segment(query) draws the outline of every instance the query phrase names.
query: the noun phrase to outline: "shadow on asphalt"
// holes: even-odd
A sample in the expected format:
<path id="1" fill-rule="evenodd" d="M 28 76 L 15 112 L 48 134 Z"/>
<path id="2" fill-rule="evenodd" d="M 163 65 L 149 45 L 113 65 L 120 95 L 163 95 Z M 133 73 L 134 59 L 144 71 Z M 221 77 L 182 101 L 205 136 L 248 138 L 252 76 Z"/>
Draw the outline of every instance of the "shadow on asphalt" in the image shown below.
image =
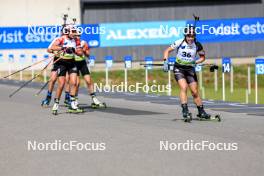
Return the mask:
<path id="1" fill-rule="evenodd" d="M 79 108 L 83 108 L 86 111 L 90 111 L 88 112 L 94 111 L 98 111 L 108 113 L 124 115 L 132 116 L 135 115 L 155 115 L 166 114 L 168 113 L 163 113 L 150 111 L 138 110 L 125 108 L 117 107 L 98 108 L 95 109 L 90 106 L 88 106 L 83 104 L 79 106 L 81 107 Z"/>

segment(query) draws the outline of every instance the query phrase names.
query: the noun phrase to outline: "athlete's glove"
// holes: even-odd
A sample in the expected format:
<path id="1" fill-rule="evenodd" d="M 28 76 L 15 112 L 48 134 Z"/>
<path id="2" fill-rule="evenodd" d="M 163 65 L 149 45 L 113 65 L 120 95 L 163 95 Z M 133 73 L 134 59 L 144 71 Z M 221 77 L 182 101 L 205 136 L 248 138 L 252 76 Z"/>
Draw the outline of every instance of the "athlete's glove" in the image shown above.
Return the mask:
<path id="1" fill-rule="evenodd" d="M 210 72 L 215 72 L 213 71 L 218 70 L 218 66 L 216 65 L 211 65 L 210 68 Z"/>
<path id="2" fill-rule="evenodd" d="M 164 60 L 163 66 L 163 70 L 164 72 L 168 72 L 169 68 L 169 64 L 167 60 Z"/>

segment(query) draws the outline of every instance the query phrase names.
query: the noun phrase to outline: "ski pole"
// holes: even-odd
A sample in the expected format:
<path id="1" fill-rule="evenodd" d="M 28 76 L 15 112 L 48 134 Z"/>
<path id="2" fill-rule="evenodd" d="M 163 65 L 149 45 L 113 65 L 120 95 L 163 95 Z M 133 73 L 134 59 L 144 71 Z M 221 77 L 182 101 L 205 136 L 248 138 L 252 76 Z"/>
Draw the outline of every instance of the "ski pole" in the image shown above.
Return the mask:
<path id="1" fill-rule="evenodd" d="M 46 70 L 52 61 L 52 60 L 40 71 L 41 72 L 33 77 L 33 78 L 26 82 L 16 90 L 12 93 L 9 95 L 9 99 L 10 98 L 17 93 L 17 92 L 30 83 L 35 79 L 42 74 L 44 70 Z M 58 59 L 53 63 L 55 63 L 61 59 L 60 57 L 59 59 Z"/>
<path id="2" fill-rule="evenodd" d="M 140 63 L 140 65 L 147 66 L 162 66 L 165 64 L 161 63 L 154 63 L 150 64 Z M 205 66 L 216 66 L 219 67 L 217 65 L 213 64 L 208 64 L 204 63 L 206 64 L 198 64 L 196 65 Z M 167 64 L 170 66 L 173 66 L 174 64 L 175 63 L 171 64 Z"/>
<path id="3" fill-rule="evenodd" d="M 200 19 L 200 17 L 195 15 L 194 13 L 193 16 L 195 21 L 194 22 L 194 28 L 196 28 L 196 25 L 197 21 L 201 20 Z"/>
<path id="4" fill-rule="evenodd" d="M 214 70 L 218 70 L 219 67 L 217 65 L 213 64 L 197 64 L 204 67 L 208 66 L 209 68 L 210 66 L 210 72 L 214 72 Z M 145 66 L 143 67 L 154 66 L 163 66 L 165 65 L 161 63 L 157 63 L 149 64 L 141 63 L 139 64 Z M 168 66 L 174 66 L 174 64 L 168 64 Z"/>
<path id="5" fill-rule="evenodd" d="M 36 96 L 38 96 L 44 89 L 48 84 L 51 79 L 50 77 L 49 79 L 41 88 L 35 95 Z M 54 64 L 56 62 L 55 60 Z"/>
<path id="6" fill-rule="evenodd" d="M 44 89 L 48 84 L 50 82 L 50 78 L 41 88 L 35 95 L 36 96 L 38 96 Z"/>
<path id="7" fill-rule="evenodd" d="M 65 28 L 67 24 L 67 22 L 68 14 L 64 14 L 62 18 L 63 18 L 63 22 L 62 26 L 61 31 L 62 32 L 64 33 L 65 31 L 64 27 Z"/>
<path id="8" fill-rule="evenodd" d="M 2 79 L 8 78 L 9 77 L 15 74 L 27 69 L 32 67 L 38 64 L 43 62 L 44 61 L 48 59 L 50 59 L 50 57 L 48 58 L 46 58 L 33 64 L 21 69 L 14 72 L 1 78 Z"/>

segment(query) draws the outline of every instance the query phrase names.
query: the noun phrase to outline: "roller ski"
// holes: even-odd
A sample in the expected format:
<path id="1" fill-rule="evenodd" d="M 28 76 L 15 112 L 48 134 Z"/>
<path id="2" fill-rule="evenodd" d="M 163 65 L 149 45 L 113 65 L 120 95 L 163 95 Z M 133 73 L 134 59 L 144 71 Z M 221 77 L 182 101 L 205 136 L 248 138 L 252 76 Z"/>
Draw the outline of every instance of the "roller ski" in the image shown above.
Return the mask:
<path id="1" fill-rule="evenodd" d="M 98 97 L 93 96 L 95 97 L 92 97 L 93 104 L 92 102 L 91 107 L 91 108 L 95 109 L 100 108 L 106 108 L 106 103 L 102 102 L 101 102 L 96 98 Z"/>
<path id="2" fill-rule="evenodd" d="M 46 98 L 41 102 L 41 106 L 44 107 L 46 107 L 50 105 L 51 97 L 52 97 L 52 93 L 48 91 Z"/>
<path id="3" fill-rule="evenodd" d="M 186 122 L 191 122 L 192 120 L 192 114 L 189 112 L 187 104 L 182 104 L 182 111 L 183 121 Z"/>
<path id="4" fill-rule="evenodd" d="M 191 122 L 192 120 L 192 114 L 189 112 L 185 114 L 183 114 L 183 118 L 184 122 Z"/>
<path id="5" fill-rule="evenodd" d="M 70 106 L 67 112 L 68 113 L 75 113 L 73 114 L 83 113 L 84 111 L 84 110 L 80 108 L 74 109 L 71 107 Z"/>
<path id="6" fill-rule="evenodd" d="M 55 100 L 55 102 L 52 108 L 52 114 L 54 115 L 58 115 L 59 101 Z"/>
<path id="7" fill-rule="evenodd" d="M 72 113 L 79 114 L 77 113 L 82 113 L 85 111 L 83 109 L 79 108 L 78 103 L 76 99 L 72 100 L 71 99 L 70 105 L 68 109 L 67 113 Z"/>
<path id="8" fill-rule="evenodd" d="M 198 115 L 197 113 L 198 120 L 203 121 L 216 121 L 220 122 L 221 120 L 221 119 L 220 115 L 211 116 L 210 114 L 206 113 L 203 106 L 199 106 L 197 107 L 198 109 Z"/>
<path id="9" fill-rule="evenodd" d="M 212 116 L 208 114 L 206 115 L 201 114 L 197 114 L 198 120 L 201 121 L 214 121 L 221 122 L 221 116 L 219 114 Z"/>

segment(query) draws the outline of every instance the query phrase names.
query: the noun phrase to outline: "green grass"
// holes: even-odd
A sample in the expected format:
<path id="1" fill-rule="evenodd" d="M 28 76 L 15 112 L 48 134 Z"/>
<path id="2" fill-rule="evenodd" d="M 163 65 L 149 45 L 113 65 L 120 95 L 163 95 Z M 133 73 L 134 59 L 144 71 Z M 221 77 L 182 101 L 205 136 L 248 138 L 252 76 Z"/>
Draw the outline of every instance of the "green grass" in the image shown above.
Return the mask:
<path id="1" fill-rule="evenodd" d="M 245 103 L 246 101 L 247 77 L 247 65 L 239 65 L 234 67 L 234 90 L 231 94 L 230 87 L 230 74 L 225 74 L 225 83 L 226 101 L 229 101 Z M 214 73 L 211 73 L 207 67 L 203 71 L 203 85 L 205 92 L 205 98 L 208 99 L 218 100 L 222 100 L 222 74 L 220 69 L 218 72 L 218 91 L 214 91 Z M 159 69 L 149 70 L 148 76 L 149 80 L 149 86 L 154 84 L 159 85 L 166 85 L 168 81 L 168 74 Z M 128 70 L 128 85 L 135 84 L 139 82 L 145 83 L 145 69 L 139 69 L 135 70 Z M 124 81 L 124 71 L 109 71 L 109 82 L 112 84 L 119 84 Z M 258 75 L 258 104 L 264 104 L 264 75 Z M 251 93 L 248 98 L 249 98 L 249 103 L 255 103 L 255 79 L 254 75 L 255 71 L 254 69 L 254 65 L 250 65 L 251 69 Z M 95 82 L 105 81 L 105 72 L 93 72 L 93 78 Z M 172 95 L 179 95 L 179 89 L 174 79 L 173 74 L 171 74 L 172 91 Z M 166 93 L 159 93 L 164 95 L 168 93 Z"/>
<path id="2" fill-rule="evenodd" d="M 225 74 L 225 80 L 226 97 L 226 101 L 231 101 L 245 103 L 246 99 L 247 79 L 247 65 L 234 65 L 234 91 L 232 94 L 230 91 L 230 74 Z M 205 92 L 205 98 L 208 99 L 218 100 L 222 100 L 222 74 L 220 69 L 218 72 L 218 90 L 219 91 L 215 92 L 214 87 L 214 73 L 209 72 L 208 68 L 204 68 L 203 73 L 203 85 Z M 149 70 L 148 77 L 149 81 L 149 85 L 166 85 L 168 81 L 168 73 L 163 72 L 161 69 L 155 69 Z M 134 85 L 138 82 L 145 84 L 145 69 L 134 69 L 132 70 L 128 70 L 128 85 Z M 110 69 L 109 74 L 109 85 L 118 85 L 122 82 L 124 82 L 124 70 L 111 71 Z M 258 75 L 258 102 L 264 105 L 264 75 Z M 249 103 L 255 103 L 255 88 L 254 65 L 250 65 L 251 69 L 251 93 L 249 96 Z M 92 72 L 92 77 L 95 83 L 101 83 L 105 84 L 105 74 L 104 70 L 99 72 Z M 177 96 L 179 94 L 179 90 L 178 86 L 175 81 L 172 73 L 171 72 L 172 94 Z M 24 79 L 31 79 L 31 73 L 29 72 L 23 75 Z M 43 81 L 43 77 L 39 77 L 36 81 Z M 12 79 L 19 79 L 19 74 L 18 74 Z M 164 92 L 160 93 L 158 94 L 165 95 L 168 93 Z M 85 85 L 82 82 L 81 85 Z"/>

